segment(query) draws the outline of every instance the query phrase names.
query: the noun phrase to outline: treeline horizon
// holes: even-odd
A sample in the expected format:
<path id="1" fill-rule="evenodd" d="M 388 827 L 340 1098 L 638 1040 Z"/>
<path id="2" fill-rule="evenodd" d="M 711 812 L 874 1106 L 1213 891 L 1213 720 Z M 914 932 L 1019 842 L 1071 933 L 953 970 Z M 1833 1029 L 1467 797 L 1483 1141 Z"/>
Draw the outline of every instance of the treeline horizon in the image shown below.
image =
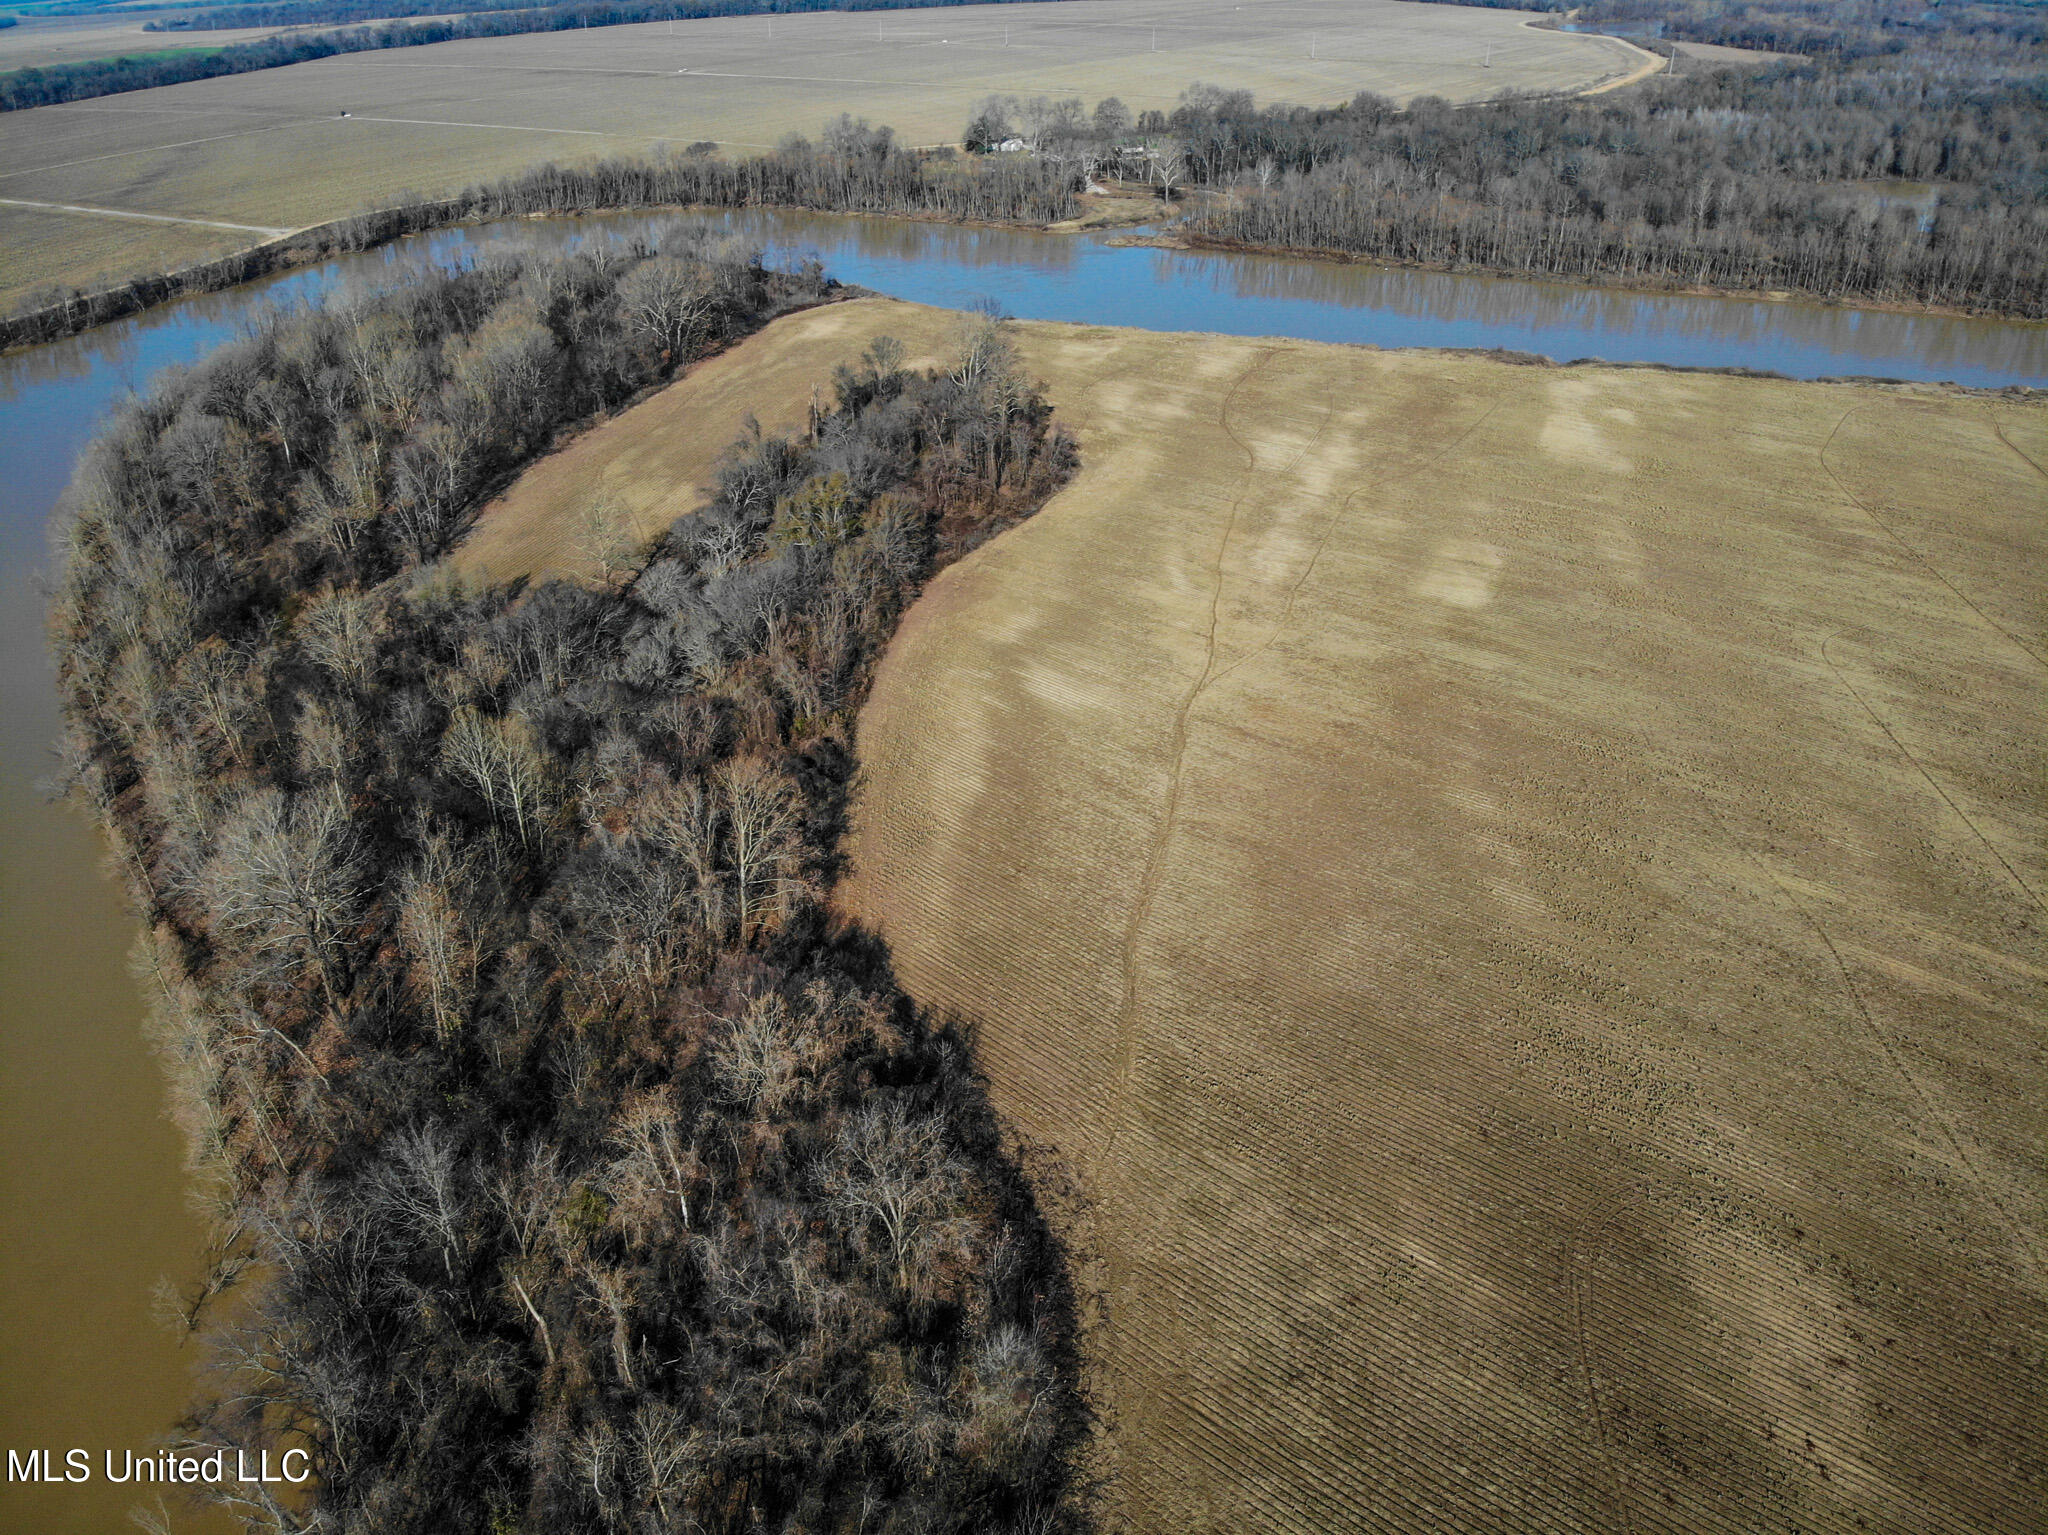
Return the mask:
<path id="1" fill-rule="evenodd" d="M 204 1489 L 255 1529 L 470 1535 L 571 1530 L 1080 1531 L 1071 1462 L 1083 1427 L 1068 1276 L 959 1039 L 902 994 L 880 942 L 827 916 L 856 764 L 854 725 L 877 655 L 927 575 L 1041 505 L 1075 457 L 990 316 L 969 321 L 944 372 L 910 373 L 889 341 L 840 367 L 799 435 L 743 434 L 721 461 L 713 504 L 637 549 L 602 504 L 583 509 L 588 581 L 466 582 L 440 564 L 486 492 L 573 422 L 615 407 L 785 310 L 832 296 L 818 273 L 768 273 L 747 250 L 677 230 L 648 245 L 496 259 L 278 316 L 126 406 L 94 441 L 71 488 L 53 618 L 73 788 L 105 825 L 147 930 L 139 954 L 176 1108 L 219 1235 L 215 1267 L 179 1307 L 205 1347 L 212 1384 L 180 1433 L 192 1450 L 306 1448 L 318 1474 L 310 1505 L 287 1507 L 258 1485 Z"/>
<path id="2" fill-rule="evenodd" d="M 1974 1 L 1931 6 L 1920 0 L 1578 0 L 1533 0 L 1523 8 L 1574 13 L 1573 24 L 1592 29 L 1607 26 L 1657 29 L 1659 39 L 1795 54 L 1836 63 L 1899 57 L 1928 50 L 1996 65 L 2015 63 L 2014 53 L 2039 52 L 2048 42 L 2048 17 L 2037 4 Z M 1456 4 L 1487 4 L 1491 0 L 1447 0 Z"/>
<path id="3" fill-rule="evenodd" d="M 512 10 L 562 10 L 581 3 L 583 10 L 599 10 L 587 0 L 566 0 L 560 5 L 536 5 L 533 0 L 462 0 L 455 5 L 439 0 L 284 0 L 280 3 L 241 4 L 197 9 L 190 16 L 158 17 L 144 24 L 144 31 L 220 30 L 303 25 L 348 25 L 375 20 L 448 15 L 452 9 L 466 15 Z M 832 0 L 828 3 L 808 3 L 804 0 L 772 0 L 758 8 L 761 14 L 801 14 L 822 11 L 862 11 L 929 8 L 965 4 L 969 0 L 904 0 L 896 5 L 877 0 Z M 650 12 L 659 0 L 615 0 L 601 9 L 623 13 L 645 8 L 650 14 L 624 17 L 624 21 L 698 19 L 702 16 L 656 15 Z M 1050 0 L 972 0 L 976 3 L 997 4 L 1046 3 Z M 615 20 L 590 25 L 623 24 Z"/>
<path id="4" fill-rule="evenodd" d="M 2048 317 L 2048 103 L 2038 82 L 1945 83 L 1911 75 L 1778 67 L 1688 76 L 1653 94 L 1603 96 L 1590 101 L 1507 100 L 1464 109 L 1424 98 L 1403 111 L 1368 95 L 1337 111 L 1255 110 L 1247 98 L 1214 97 L 1174 115 L 1190 184 L 1234 191 L 1188 214 L 1177 228 L 1198 240 L 1550 278 L 1800 292 L 1819 297 L 1936 306 L 2033 319 Z M 1891 182 L 1926 185 L 1926 194 L 1887 194 Z"/>
<path id="5" fill-rule="evenodd" d="M 837 11 L 884 11 L 960 5 L 964 0 L 573 0 L 557 5 L 475 9 L 451 20 L 393 21 L 386 25 L 277 37 L 171 58 L 122 57 L 22 68 L 0 75 L 0 111 L 13 111 L 281 67 L 344 54 L 424 46 L 444 42 L 664 21 Z M 236 26 L 317 24 L 305 13 L 321 8 L 317 5 L 256 8 L 293 13 L 293 19 L 272 23 L 231 23 Z M 376 14 L 444 17 L 449 7 L 421 6 Z M 1051 4 L 1059 0 L 986 0 L 1003 4 Z M 344 0 L 337 10 L 363 0 Z M 184 30 L 183 23 L 158 30 Z M 415 0 L 397 0 L 409 8 Z"/>

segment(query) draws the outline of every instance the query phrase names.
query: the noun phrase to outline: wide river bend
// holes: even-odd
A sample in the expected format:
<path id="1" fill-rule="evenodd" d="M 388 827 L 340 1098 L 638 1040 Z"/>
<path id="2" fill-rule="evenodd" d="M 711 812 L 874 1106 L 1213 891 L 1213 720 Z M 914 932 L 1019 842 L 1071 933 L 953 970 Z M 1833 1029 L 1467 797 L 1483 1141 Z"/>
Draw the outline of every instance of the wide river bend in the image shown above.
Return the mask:
<path id="1" fill-rule="evenodd" d="M 216 295 L 194 297 L 59 343 L 0 359 L 0 1383 L 0 1447 L 139 1451 L 168 1429 L 188 1393 L 191 1354 L 151 1320 L 150 1290 L 160 1275 L 183 1279 L 196 1267 L 200 1229 L 187 1209 L 179 1144 L 162 1115 L 163 1089 L 141 1039 L 139 994 L 124 967 L 134 930 L 83 820 L 44 801 L 35 782 L 49 771 L 58 718 L 42 633 L 48 518 L 80 452 L 108 407 L 167 365 L 195 361 L 270 304 L 303 301 L 343 284 L 385 279 L 412 261 L 458 262 L 499 243 L 558 246 L 590 238 L 630 238 L 675 216 L 610 215 L 446 231 Z M 1657 295 L 1249 255 L 1178 252 L 1077 237 L 839 217 L 749 213 L 704 216 L 786 260 L 815 253 L 835 277 L 906 299 L 960 309 L 987 298 L 1018 317 L 1381 345 L 1491 348 L 1683 367 L 1753 368 L 1803 377 L 1876 376 L 1981 386 L 2048 385 L 2048 326 L 1724 298 Z M 0 1529 L 68 1535 L 119 1529 L 136 1491 L 97 1480 L 85 1486 L 25 1489 L 0 1483 Z"/>

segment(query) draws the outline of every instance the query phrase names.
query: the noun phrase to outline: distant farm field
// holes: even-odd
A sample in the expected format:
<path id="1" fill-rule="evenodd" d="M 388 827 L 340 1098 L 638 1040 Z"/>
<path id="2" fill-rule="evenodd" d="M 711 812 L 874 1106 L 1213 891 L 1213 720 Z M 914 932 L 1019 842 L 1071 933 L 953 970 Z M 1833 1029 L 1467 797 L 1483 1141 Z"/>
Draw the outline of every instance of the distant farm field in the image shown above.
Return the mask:
<path id="1" fill-rule="evenodd" d="M 26 67 L 43 67 L 119 57 L 137 57 L 171 50 L 210 49 L 261 40 L 287 29 L 268 28 L 156 32 L 145 31 L 144 22 L 180 13 L 156 10 L 136 10 L 64 17 L 23 17 L 15 27 L 0 30 L 0 73 Z"/>
<path id="2" fill-rule="evenodd" d="M 1524 13 L 1374 0 L 1254 0 L 1168 9 L 1136 0 L 1064 0 L 1058 4 L 708 20 L 522 36 L 344 56 L 273 70 L 0 115 L 0 198 L 297 228 L 409 192 L 436 194 L 531 165 L 710 140 L 742 152 L 770 146 L 790 131 L 812 134 L 841 110 L 894 126 L 910 143 L 956 142 L 976 101 L 990 93 L 1121 98 L 1135 111 L 1170 107 L 1195 80 L 1254 90 L 1264 100 L 1335 103 L 1367 89 L 1403 99 L 1430 92 L 1465 101 L 1508 89 L 1574 91 L 1631 74 L 1646 56 L 1617 40 L 1528 29 Z M 20 209 L 0 204 L 0 303 L 45 284 L 127 275 L 134 262 L 92 267 L 37 239 Z M 204 232 L 167 225 L 135 239 L 134 256 L 179 263 L 213 247 Z"/>
<path id="3" fill-rule="evenodd" d="M 1071 1216 L 1101 1300 L 1090 1335 L 1115 1515 L 1135 1531 L 2015 1531 L 2038 1529 L 2048 1458 L 2048 932 L 2048 732 L 2043 719 L 2048 408 L 2036 400 L 1597 368 L 1518 367 L 1474 357 L 1023 324 L 1022 351 L 1083 445 L 1080 476 L 1038 516 L 937 579 L 898 633 L 860 727 L 864 776 L 847 909 L 880 927 L 913 994 L 970 1022 L 999 1107 L 1080 1189 Z M 752 403 L 769 424 L 799 420 L 811 381 L 878 332 L 942 355 L 952 316 L 867 300 L 788 319 L 523 480 L 479 528 L 479 546 L 574 512 L 598 489 L 646 526 L 692 504 L 714 440 Z"/>

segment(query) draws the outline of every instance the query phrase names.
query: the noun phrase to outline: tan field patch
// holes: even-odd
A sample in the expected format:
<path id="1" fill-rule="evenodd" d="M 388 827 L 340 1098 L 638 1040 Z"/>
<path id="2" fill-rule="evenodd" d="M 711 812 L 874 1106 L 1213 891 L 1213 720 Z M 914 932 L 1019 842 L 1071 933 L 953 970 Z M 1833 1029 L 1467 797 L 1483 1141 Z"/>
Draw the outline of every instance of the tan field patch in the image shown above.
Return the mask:
<path id="1" fill-rule="evenodd" d="M 1044 511 L 940 577 L 905 620 L 866 709 L 850 911 L 880 927 L 913 994 L 972 1022 L 998 1107 L 1081 1183 L 1077 1232 L 1102 1303 L 1089 1334 L 1116 1520 L 1136 1531 L 2017 1531 L 2035 1527 L 2048 1455 L 2048 1275 L 2048 962 L 2042 586 L 2048 409 L 1985 397 L 1622 370 L 1520 368 L 1462 356 L 1024 324 L 1022 350 L 1083 447 L 1082 472 Z M 934 347 L 946 317 L 878 300 L 787 319 L 718 362 L 702 420 L 715 443 L 758 353 L 761 418 L 797 419 L 811 382 L 878 332 Z M 663 407 L 689 384 L 586 440 L 586 478 L 614 459 L 643 499 L 701 477 L 704 450 Z"/>
<path id="2" fill-rule="evenodd" d="M 44 272 L 91 270 L 119 280 L 174 266 L 193 264 L 244 248 L 259 236 L 199 225 L 154 223 L 0 204 L 0 247 L 13 248 L 15 242 L 33 242 L 47 264 L 30 273 L 25 292 L 45 286 Z"/>
<path id="3" fill-rule="evenodd" d="M 938 363 L 961 320 L 957 313 L 885 300 L 856 300 L 789 317 L 744 344 L 694 367 L 682 380 L 538 462 L 481 512 L 476 525 L 450 559 L 456 569 L 501 580 L 521 575 L 586 574 L 593 568 L 582 530 L 593 505 L 624 526 L 636 545 L 665 530 L 676 518 L 705 505 L 717 457 L 740 434 L 750 413 L 771 433 L 797 430 L 805 420 L 814 385 L 829 404 L 831 369 L 854 358 L 880 330 L 876 316 L 906 348 L 905 365 L 924 368 Z"/>
<path id="4" fill-rule="evenodd" d="M 727 19 L 551 33 L 364 54 L 0 116 L 0 195 L 291 227 L 323 221 L 408 192 L 439 194 L 539 163 L 713 140 L 738 151 L 770 146 L 791 130 L 811 135 L 841 110 L 894 126 L 908 143 L 956 142 L 976 101 L 991 93 L 1121 98 L 1135 111 L 1170 107 L 1196 79 L 1254 90 L 1264 100 L 1332 104 L 1369 89 L 1404 100 L 1426 92 L 1469 101 L 1509 88 L 1569 92 L 1619 78 L 1640 66 L 1643 54 L 1620 41 L 1528 29 L 1522 13 L 1377 0 L 1254 0 L 1161 11 L 1136 0 L 1062 0 L 1062 4 Z M 84 283 L 105 273 L 63 264 L 32 241 L 0 237 L 0 302 L 50 280 Z"/>

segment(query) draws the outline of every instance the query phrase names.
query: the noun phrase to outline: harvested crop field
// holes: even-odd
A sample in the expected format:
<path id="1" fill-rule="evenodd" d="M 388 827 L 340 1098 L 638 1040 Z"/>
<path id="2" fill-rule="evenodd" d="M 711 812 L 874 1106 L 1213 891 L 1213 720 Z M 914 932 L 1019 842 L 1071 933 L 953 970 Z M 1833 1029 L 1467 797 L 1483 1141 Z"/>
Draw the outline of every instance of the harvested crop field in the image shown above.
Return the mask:
<path id="1" fill-rule="evenodd" d="M 913 994 L 972 1023 L 995 1096 L 1070 1209 L 1100 1301 L 1090 1334 L 1115 1522 L 1134 1530 L 2018 1531 L 2038 1528 L 2048 1469 L 2048 976 L 2043 614 L 2048 410 L 2036 399 L 1609 369 L 1516 367 L 1484 358 L 1023 324 L 1021 347 L 1082 445 L 1082 473 L 1046 510 L 939 578 L 900 630 L 862 720 L 863 787 L 846 905 L 885 934 Z M 951 317 L 871 300 L 783 320 L 720 362 L 736 374 L 758 349 L 782 420 L 802 412 L 789 390 L 882 332 L 933 352 Z"/>
<path id="2" fill-rule="evenodd" d="M 1268 101 L 1339 102 L 1366 88 L 1405 100 L 1423 92 L 1474 100 L 1507 89 L 1574 91 L 1626 76 L 1648 56 L 1615 39 L 1530 30 L 1522 13 L 1378 0 L 1261 0 L 1161 10 L 1135 0 L 1063 0 L 1058 4 L 724 19 L 539 34 L 349 55 L 273 70 L 0 115 L 0 196 L 298 228 L 411 192 L 438 194 L 531 165 L 710 140 L 740 152 L 771 146 L 790 131 L 812 134 L 841 110 L 894 126 L 908 143 L 956 143 L 976 102 L 990 93 L 1123 98 L 1134 111 L 1170 107 L 1196 79 L 1251 89 Z M 0 302 L 46 283 L 128 273 L 63 264 L 0 206 Z"/>
<path id="3" fill-rule="evenodd" d="M 0 72 L 29 67 L 42 68 L 94 60 L 155 54 L 170 50 L 213 48 L 259 41 L 289 29 L 279 27 L 198 31 L 146 31 L 145 22 L 178 14 L 171 10 L 136 9 L 71 16 L 22 16 L 16 26 L 0 31 Z"/>
<path id="4" fill-rule="evenodd" d="M 192 264 L 243 249 L 263 236 L 197 224 L 170 224 L 104 216 L 85 216 L 61 209 L 0 203 L 0 222 L 6 226 L 6 239 L 32 242 L 52 269 L 90 270 L 118 278 L 145 274 L 168 265 Z"/>

